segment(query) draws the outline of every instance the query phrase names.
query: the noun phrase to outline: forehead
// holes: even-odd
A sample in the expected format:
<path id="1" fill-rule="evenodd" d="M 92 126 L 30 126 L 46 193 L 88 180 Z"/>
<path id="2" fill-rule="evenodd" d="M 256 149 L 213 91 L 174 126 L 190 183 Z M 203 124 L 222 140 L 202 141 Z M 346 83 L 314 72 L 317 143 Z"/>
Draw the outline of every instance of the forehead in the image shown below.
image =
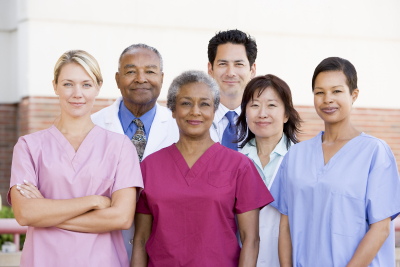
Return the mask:
<path id="1" fill-rule="evenodd" d="M 273 100 L 279 102 L 283 102 L 275 88 L 274 88 L 271 86 L 268 87 L 263 90 L 263 91 L 260 96 L 258 96 L 260 89 L 256 89 L 253 96 L 253 100 L 264 101 L 269 101 Z"/>
<path id="2" fill-rule="evenodd" d="M 222 44 L 217 47 L 216 60 L 223 60 L 234 61 L 241 60 L 249 62 L 248 61 L 245 46 L 241 44 L 237 44 L 227 43 L 226 44 Z"/>
<path id="3" fill-rule="evenodd" d="M 205 83 L 199 82 L 195 82 L 197 83 L 189 83 L 182 86 L 180 88 L 178 92 L 178 96 L 181 97 L 204 98 L 211 98 L 212 100 L 212 95 L 211 88 L 207 85 Z"/>
<path id="4" fill-rule="evenodd" d="M 155 65 L 159 67 L 160 67 L 160 60 L 157 54 L 154 52 L 147 49 L 141 48 L 135 48 L 130 50 L 123 55 L 121 59 L 121 67 L 123 67 L 128 64 L 134 65 L 138 67 L 141 67 L 149 65 Z"/>
<path id="5" fill-rule="evenodd" d="M 325 71 L 327 72 L 322 72 L 318 74 L 315 80 L 315 88 L 328 88 L 340 85 L 345 87 L 349 87 L 347 85 L 347 79 L 345 75 L 342 71 Z"/>
<path id="6" fill-rule="evenodd" d="M 76 79 L 92 80 L 92 79 L 85 69 L 80 65 L 76 63 L 68 63 L 61 68 L 58 80 L 67 79 L 73 80 Z"/>

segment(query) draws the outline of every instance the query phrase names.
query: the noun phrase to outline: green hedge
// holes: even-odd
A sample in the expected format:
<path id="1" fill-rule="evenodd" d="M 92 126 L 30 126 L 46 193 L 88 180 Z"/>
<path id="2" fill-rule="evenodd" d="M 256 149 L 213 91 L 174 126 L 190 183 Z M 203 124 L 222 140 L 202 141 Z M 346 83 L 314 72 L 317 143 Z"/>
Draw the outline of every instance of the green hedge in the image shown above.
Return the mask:
<path id="1" fill-rule="evenodd" d="M 4 205 L 0 211 L 0 218 L 15 218 L 14 215 L 12 208 Z M 12 242 L 14 241 L 14 237 L 13 234 L 1 234 L 0 237 L 0 249 L 4 242 L 8 241 Z M 20 237 L 20 250 L 22 250 L 26 235 L 25 234 L 21 234 Z"/>

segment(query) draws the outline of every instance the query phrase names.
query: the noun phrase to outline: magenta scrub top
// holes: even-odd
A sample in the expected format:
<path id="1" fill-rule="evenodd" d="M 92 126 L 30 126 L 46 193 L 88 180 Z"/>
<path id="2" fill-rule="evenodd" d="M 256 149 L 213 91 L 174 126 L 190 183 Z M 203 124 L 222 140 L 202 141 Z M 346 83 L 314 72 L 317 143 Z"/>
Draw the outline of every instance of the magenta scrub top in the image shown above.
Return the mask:
<path id="1" fill-rule="evenodd" d="M 263 207 L 273 201 L 272 197 L 251 160 L 242 154 L 215 143 L 202 155 L 190 169 L 182 155 L 175 144 L 154 153 L 147 157 L 141 164 L 145 187 L 137 205 L 137 212 L 152 215 L 153 219 L 152 232 L 146 244 L 146 250 L 149 256 L 149 266 L 163 267 L 190 266 L 211 266 L 238 267 L 240 248 L 236 237 L 237 227 L 235 220 L 235 215 Z"/>
<path id="2" fill-rule="evenodd" d="M 74 149 L 68 141 L 56 127 L 52 126 L 48 129 L 21 137 L 15 145 L 12 164 L 10 188 L 17 183 L 23 184 L 24 179 L 36 186 L 45 199 L 68 199 L 92 195 L 100 195 L 110 197 L 116 191 L 124 188 L 133 187 L 144 188 L 138 158 L 134 146 L 126 136 L 108 131 L 96 126 L 89 132 L 76 153 Z M 68 231 L 54 227 L 42 228 L 29 226 L 21 258 L 21 266 L 54 267 L 86 267 L 90 266 L 103 267 L 118 266 L 125 267 L 129 266 L 128 258 L 122 236 L 121 231 L 115 231 L 103 233 L 84 233 Z M 8 198 L 11 205 L 9 193 Z"/>

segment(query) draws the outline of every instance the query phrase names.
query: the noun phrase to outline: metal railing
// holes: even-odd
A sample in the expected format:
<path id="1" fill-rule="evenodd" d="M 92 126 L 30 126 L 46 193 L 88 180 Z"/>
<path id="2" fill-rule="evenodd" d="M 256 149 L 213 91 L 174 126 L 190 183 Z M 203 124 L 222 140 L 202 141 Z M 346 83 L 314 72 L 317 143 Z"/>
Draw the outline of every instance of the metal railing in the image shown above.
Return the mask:
<path id="1" fill-rule="evenodd" d="M 14 243 L 16 246 L 16 250 L 19 251 L 20 245 L 20 234 L 25 234 L 27 231 L 28 227 L 26 226 L 20 226 L 16 220 L 14 219 L 0 219 L 0 234 L 13 234 L 14 236 Z"/>

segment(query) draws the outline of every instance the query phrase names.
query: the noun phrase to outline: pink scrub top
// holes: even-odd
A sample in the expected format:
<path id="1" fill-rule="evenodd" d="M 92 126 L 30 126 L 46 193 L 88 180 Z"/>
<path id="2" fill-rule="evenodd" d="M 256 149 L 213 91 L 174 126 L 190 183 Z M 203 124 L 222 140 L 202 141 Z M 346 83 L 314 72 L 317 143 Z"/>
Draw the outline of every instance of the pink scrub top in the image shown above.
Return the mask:
<path id="1" fill-rule="evenodd" d="M 190 169 L 182 155 L 175 144 L 154 153 L 147 157 L 141 164 L 145 187 L 137 205 L 137 212 L 153 216 L 152 232 L 146 244 L 146 250 L 149 256 L 149 266 L 165 267 L 188 266 L 211 266 L 238 267 L 240 248 L 236 237 L 237 227 L 235 220 L 235 215 L 266 206 L 273 201 L 272 197 L 251 160 L 242 154 L 215 143 L 202 155 Z"/>
<path id="2" fill-rule="evenodd" d="M 134 145 L 126 136 L 108 131 L 96 126 L 89 132 L 76 153 L 74 149 L 68 141 L 56 127 L 52 126 L 48 129 L 20 137 L 14 148 L 11 175 L 10 188 L 18 183 L 23 184 L 24 179 L 36 186 L 45 199 L 69 199 L 92 195 L 99 195 L 111 197 L 114 192 L 123 188 L 136 187 L 144 188 L 138 159 Z M 102 266 L 106 267 L 115 266 L 128 267 L 129 263 L 122 236 L 121 231 L 114 231 L 103 233 L 84 233 L 68 231 L 54 227 L 42 228 L 29 226 L 21 258 L 21 266 L 54 267 L 75 267 Z M 7 199 L 11 205 L 10 192 Z"/>

